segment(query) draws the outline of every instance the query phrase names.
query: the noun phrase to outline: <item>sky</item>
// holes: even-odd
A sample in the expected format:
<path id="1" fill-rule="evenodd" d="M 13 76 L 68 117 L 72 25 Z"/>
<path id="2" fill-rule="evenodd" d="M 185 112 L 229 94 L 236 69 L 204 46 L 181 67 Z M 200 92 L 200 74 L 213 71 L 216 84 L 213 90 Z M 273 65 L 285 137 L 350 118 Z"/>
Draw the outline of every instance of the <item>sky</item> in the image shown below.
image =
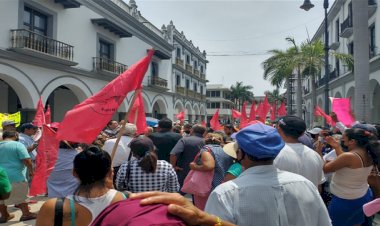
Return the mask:
<path id="1" fill-rule="evenodd" d="M 253 0 L 237 1 L 233 0 L 227 1 L 208 0 L 204 1 L 196 0 L 191 1 L 185 0 L 135 0 L 141 14 L 159 29 L 163 24 L 168 25 L 172 20 L 177 30 L 183 31 L 187 39 L 192 41 L 195 46 L 199 46 L 201 51 L 206 50 L 208 62 L 206 76 L 210 84 L 222 84 L 229 87 L 237 82 L 253 86 L 253 92 L 255 96 L 262 96 L 266 90 L 272 91 L 276 88 L 263 78 L 262 62 L 271 56 L 266 52 L 271 49 L 279 49 L 284 50 L 291 45 L 284 39 L 289 36 L 294 38 L 298 44 L 312 38 L 323 20 L 324 16 L 323 0 L 311 0 L 315 7 L 307 12 L 299 8 L 304 0 Z M 330 6 L 334 1 L 330 0 Z"/>

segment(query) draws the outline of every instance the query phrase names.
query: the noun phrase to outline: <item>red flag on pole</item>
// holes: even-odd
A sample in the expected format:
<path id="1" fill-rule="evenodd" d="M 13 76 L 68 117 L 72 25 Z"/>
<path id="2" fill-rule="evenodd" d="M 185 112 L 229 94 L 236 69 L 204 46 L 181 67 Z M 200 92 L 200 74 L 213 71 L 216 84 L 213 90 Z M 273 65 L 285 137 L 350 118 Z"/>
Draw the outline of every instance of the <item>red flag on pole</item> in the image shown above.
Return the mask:
<path id="1" fill-rule="evenodd" d="M 39 127 L 42 127 L 43 123 L 44 125 L 45 123 L 44 106 L 43 105 L 41 95 L 37 104 L 37 108 L 34 120 L 33 119 L 33 124 Z"/>
<path id="2" fill-rule="evenodd" d="M 222 130 L 222 128 L 219 122 L 219 109 L 218 109 L 213 116 L 210 121 L 210 126 L 214 131 L 218 131 Z"/>
<path id="3" fill-rule="evenodd" d="M 183 111 L 179 112 L 176 116 L 176 118 L 180 120 L 182 123 L 184 121 L 185 117 L 185 113 L 186 112 Z"/>
<path id="4" fill-rule="evenodd" d="M 276 117 L 276 113 L 277 109 L 276 111 L 277 105 L 275 100 L 273 104 L 272 103 L 271 112 L 270 119 L 271 121 L 275 121 Z"/>
<path id="5" fill-rule="evenodd" d="M 44 124 L 43 127 L 43 131 L 39 143 L 37 150 L 36 162 L 34 174 L 31 184 L 29 194 L 31 196 L 35 196 L 41 194 L 45 194 L 47 191 L 46 186 L 46 182 L 50 174 L 54 168 L 58 155 L 59 140 L 56 139 L 56 132 Z"/>
<path id="6" fill-rule="evenodd" d="M 264 100 L 265 101 L 261 103 L 261 108 L 257 111 L 258 117 L 259 115 L 259 120 L 264 123 L 265 123 L 266 119 L 266 117 L 269 111 L 271 106 L 268 101 L 267 95 L 266 95 Z"/>
<path id="7" fill-rule="evenodd" d="M 332 126 L 335 126 L 335 122 L 332 120 L 331 116 L 327 115 L 318 105 L 315 107 L 314 114 L 316 116 L 320 116 L 324 117 L 327 123 L 328 124 Z"/>
<path id="8" fill-rule="evenodd" d="M 234 118 L 240 118 L 241 116 L 241 112 L 238 111 L 234 109 L 232 109 L 232 118 L 236 119 Z"/>
<path id="9" fill-rule="evenodd" d="M 280 106 L 278 110 L 278 115 L 279 117 L 286 116 L 287 114 L 286 109 L 285 102 L 283 101 Z"/>
<path id="10" fill-rule="evenodd" d="M 242 110 L 240 120 L 240 129 L 244 128 L 248 124 L 249 120 L 247 116 L 246 109 L 246 102 L 244 102 L 242 108 Z"/>
<path id="11" fill-rule="evenodd" d="M 92 143 L 101 131 L 109 121 L 129 92 L 138 89 L 141 85 L 142 81 L 151 61 L 154 51 L 150 50 L 145 58 L 143 58 L 108 84 L 96 94 L 77 105 L 71 110 L 67 112 L 61 124 L 57 134 L 58 139 L 84 143 Z"/>
<path id="12" fill-rule="evenodd" d="M 45 113 L 45 124 L 51 124 L 51 115 L 50 104 L 49 106 L 48 104 L 47 109 Z"/>
<path id="13" fill-rule="evenodd" d="M 132 108 L 128 117 L 128 121 L 135 124 L 137 128 L 136 134 L 138 135 L 141 134 L 145 133 L 147 129 L 147 126 L 145 112 L 143 99 L 141 89 L 135 92 L 137 92 L 137 97 L 134 102 Z"/>
<path id="14" fill-rule="evenodd" d="M 253 102 L 251 106 L 250 113 L 250 115 L 249 120 L 251 121 L 256 120 L 256 105 L 255 107 L 256 103 L 254 99 Z"/>

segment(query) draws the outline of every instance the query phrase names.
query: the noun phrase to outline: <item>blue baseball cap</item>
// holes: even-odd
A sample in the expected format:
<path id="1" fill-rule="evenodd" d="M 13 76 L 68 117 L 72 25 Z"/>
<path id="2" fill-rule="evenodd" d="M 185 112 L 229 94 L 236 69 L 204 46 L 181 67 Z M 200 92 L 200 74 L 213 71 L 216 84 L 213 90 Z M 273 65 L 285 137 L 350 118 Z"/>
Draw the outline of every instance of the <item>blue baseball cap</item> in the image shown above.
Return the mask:
<path id="1" fill-rule="evenodd" d="M 239 146 L 246 153 L 258 159 L 269 158 L 275 158 L 285 145 L 285 143 L 275 128 L 266 125 L 262 123 L 257 123 L 248 126 L 239 131 L 236 135 L 236 139 Z"/>

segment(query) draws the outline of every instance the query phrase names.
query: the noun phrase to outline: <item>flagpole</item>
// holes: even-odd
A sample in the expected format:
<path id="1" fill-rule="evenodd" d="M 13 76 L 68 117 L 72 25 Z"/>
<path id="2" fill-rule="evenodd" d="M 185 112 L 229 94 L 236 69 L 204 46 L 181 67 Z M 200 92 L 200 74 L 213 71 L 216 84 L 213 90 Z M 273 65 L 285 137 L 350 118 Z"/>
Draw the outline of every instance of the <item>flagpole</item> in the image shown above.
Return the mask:
<path id="1" fill-rule="evenodd" d="M 133 105 L 138 95 L 136 94 L 142 90 L 140 89 L 137 90 L 136 89 L 133 95 L 132 99 L 130 103 L 131 103 L 128 108 L 128 110 L 123 121 L 122 122 L 122 126 L 119 131 L 117 137 L 116 141 L 113 147 L 111 154 L 111 159 L 113 165 L 113 161 L 116 151 L 117 147 L 120 141 L 121 137 L 124 132 L 126 123 L 128 120 L 129 115 L 131 111 Z"/>

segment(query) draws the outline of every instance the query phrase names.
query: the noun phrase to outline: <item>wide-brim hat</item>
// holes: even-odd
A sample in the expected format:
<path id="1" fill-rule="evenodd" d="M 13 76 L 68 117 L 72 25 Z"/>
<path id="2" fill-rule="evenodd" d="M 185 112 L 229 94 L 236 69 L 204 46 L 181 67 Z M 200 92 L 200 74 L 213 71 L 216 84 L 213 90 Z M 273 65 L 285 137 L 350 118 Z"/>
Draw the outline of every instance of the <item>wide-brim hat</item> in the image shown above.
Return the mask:
<path id="1" fill-rule="evenodd" d="M 226 144 L 223 146 L 223 151 L 228 155 L 235 159 L 237 158 L 237 156 L 238 144 L 235 142 L 231 142 Z"/>

